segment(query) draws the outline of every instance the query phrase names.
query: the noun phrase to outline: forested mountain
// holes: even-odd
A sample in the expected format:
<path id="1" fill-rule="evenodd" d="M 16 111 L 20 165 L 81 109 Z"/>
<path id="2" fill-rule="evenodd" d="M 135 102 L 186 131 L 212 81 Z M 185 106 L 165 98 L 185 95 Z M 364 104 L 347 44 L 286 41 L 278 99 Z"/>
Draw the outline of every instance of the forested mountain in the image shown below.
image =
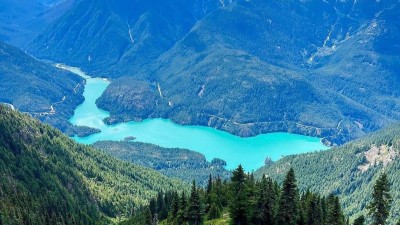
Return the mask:
<path id="1" fill-rule="evenodd" d="M 168 178 L 153 170 L 118 160 L 91 147 L 78 144 L 57 130 L 41 123 L 27 115 L 16 112 L 0 104 L 0 224 L 8 225 L 21 224 L 94 224 L 99 223 L 110 224 L 115 218 L 129 217 L 135 208 L 148 203 L 150 198 L 156 196 L 157 192 L 172 190 L 185 190 L 183 183 Z"/>
<path id="2" fill-rule="evenodd" d="M 84 80 L 77 75 L 57 68 L 49 64 L 36 60 L 20 50 L 0 41 L 0 103 L 6 103 L 11 104 L 20 111 L 28 113 L 46 123 L 58 128 L 64 132 L 73 133 L 76 129 L 67 121 L 73 114 L 75 108 L 84 101 L 82 94 L 83 90 Z"/>
<path id="3" fill-rule="evenodd" d="M 400 218 L 400 124 L 369 135 L 367 137 L 348 143 L 343 146 L 326 151 L 297 155 L 287 156 L 273 164 L 264 167 L 255 172 L 256 177 L 261 177 L 264 173 L 281 181 L 287 170 L 294 167 L 299 181 L 299 188 L 302 190 L 310 190 L 317 193 L 326 194 L 333 193 L 341 198 L 344 212 L 348 215 L 353 215 L 353 219 L 361 213 L 365 213 L 367 202 L 370 200 L 374 182 L 383 171 L 388 174 L 389 182 L 392 184 L 391 189 L 393 200 L 393 205 L 391 212 L 393 216 L 391 220 L 393 225 L 396 218 Z"/>
<path id="4" fill-rule="evenodd" d="M 10 44 L 23 48 L 50 24 L 65 13 L 69 9 L 73 6 L 75 0 L 0 0 L 0 40 L 4 41 Z"/>
<path id="5" fill-rule="evenodd" d="M 160 117 L 169 118 L 180 124 L 194 124 L 214 127 L 239 135 L 248 136 L 275 131 L 286 131 L 322 137 L 329 144 L 340 144 L 388 125 L 400 119 L 399 83 L 400 49 L 398 42 L 400 30 L 400 6 L 397 0 L 380 1 L 292 0 L 288 1 L 202 0 L 190 1 L 176 0 L 170 1 L 80 0 L 77 5 L 33 41 L 29 48 L 37 57 L 50 59 L 81 67 L 86 71 L 102 76 L 115 78 L 98 102 L 100 107 L 111 112 L 112 121 L 140 120 L 145 118 Z"/>
<path id="6" fill-rule="evenodd" d="M 231 172 L 224 169 L 226 162 L 220 159 L 214 159 L 210 162 L 208 162 L 203 154 L 191 150 L 175 148 L 164 148 L 156 145 L 144 143 L 125 141 L 118 142 L 110 141 L 101 141 L 93 144 L 93 147 L 100 149 L 109 154 L 115 157 L 125 161 L 131 162 L 135 164 L 154 169 L 169 177 L 182 179 L 188 183 L 196 180 L 199 186 L 206 186 L 210 174 L 215 177 L 219 176 L 222 179 L 226 179 L 231 176 Z"/>

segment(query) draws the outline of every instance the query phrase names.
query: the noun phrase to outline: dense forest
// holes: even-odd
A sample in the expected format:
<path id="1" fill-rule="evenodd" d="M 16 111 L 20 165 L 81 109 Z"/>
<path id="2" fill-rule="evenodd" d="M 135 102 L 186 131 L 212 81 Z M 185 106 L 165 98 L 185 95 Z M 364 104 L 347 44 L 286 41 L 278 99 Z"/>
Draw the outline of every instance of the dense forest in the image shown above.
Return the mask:
<path id="1" fill-rule="evenodd" d="M 308 189 L 312 191 L 326 195 L 332 193 L 338 195 L 341 199 L 344 212 L 353 219 L 366 212 L 366 205 L 370 200 L 374 182 L 378 179 L 380 173 L 384 171 L 388 174 L 389 180 L 392 186 L 393 202 L 391 213 L 395 217 L 400 217 L 400 125 L 396 125 L 370 134 L 363 138 L 333 149 L 326 151 L 287 156 L 272 164 L 267 165 L 255 172 L 255 176 L 260 179 L 263 174 L 267 174 L 280 182 L 284 179 L 285 174 L 290 168 L 294 168 L 298 177 L 300 190 L 304 191 Z M 390 223 L 395 223 L 392 219 Z"/>
<path id="2" fill-rule="evenodd" d="M 129 217 L 135 208 L 145 204 L 160 191 L 185 190 L 185 186 L 179 181 L 170 179 L 153 170 L 118 160 L 91 147 L 78 144 L 57 130 L 41 123 L 27 115 L 22 114 L 0 105 L 0 221 L 0 225 L 29 224 L 87 224 L 104 223 L 109 224 L 122 218 Z"/>
<path id="3" fill-rule="evenodd" d="M 398 209 L 399 191 L 398 169 L 390 167 L 397 164 L 396 160 L 380 165 L 378 159 L 368 167 L 356 167 L 365 170 L 361 178 L 369 185 L 357 187 L 357 178 L 351 184 L 347 177 L 335 178 L 336 182 L 347 181 L 349 185 L 330 183 L 333 175 L 320 173 L 323 179 L 318 183 L 304 174 L 304 163 L 302 169 L 294 160 L 283 179 L 271 172 L 261 176 L 245 173 L 241 166 L 232 172 L 230 180 L 210 175 L 204 189 L 194 182 L 191 186 L 164 176 L 154 170 L 119 160 L 89 146 L 77 144 L 59 131 L 34 119 L 29 116 L 0 105 L 0 210 L 0 224 L 108 224 L 115 223 L 140 225 L 161 224 L 209 224 L 224 224 L 257 225 L 261 224 L 282 225 L 346 225 L 350 223 L 359 224 L 394 224 L 399 218 Z M 378 146 L 385 144 L 397 149 L 399 145 L 397 127 L 394 127 L 358 142 L 358 144 L 372 142 Z M 350 150 L 349 146 L 356 146 L 357 142 L 341 148 L 333 149 L 333 153 L 343 149 Z M 349 205 L 362 204 L 362 208 L 354 208 L 348 211 Z M 323 158 L 319 158 L 320 162 L 329 165 Z M 369 177 L 364 177 L 369 171 L 374 171 Z M 309 175 L 315 170 L 310 166 Z M 356 190 L 351 193 L 346 187 Z M 274 167 L 283 171 L 285 167 Z M 279 178 L 274 180 L 270 174 Z M 269 167 L 277 166 L 279 162 Z M 385 156 L 383 151 L 380 156 Z M 314 154 L 306 154 L 302 157 Z"/>
<path id="4" fill-rule="evenodd" d="M 309 191 L 300 192 L 298 188 L 294 170 L 289 169 L 281 186 L 270 177 L 264 176 L 258 180 L 254 178 L 253 174 L 246 174 L 240 165 L 233 173 L 230 182 L 222 181 L 218 176 L 215 180 L 210 176 L 207 188 L 197 188 L 194 180 L 189 194 L 176 192 L 159 193 L 157 197 L 151 200 L 149 205 L 142 208 L 135 212 L 133 217 L 129 220 L 122 222 L 121 225 L 154 225 L 158 224 L 169 225 L 198 225 L 202 224 L 215 225 L 221 224 L 244 225 L 346 225 L 350 224 L 349 218 L 344 215 L 339 198 L 333 194 L 325 196 Z M 383 172 L 375 184 L 371 202 L 367 206 L 369 210 L 368 216 L 361 215 L 353 221 L 353 225 L 364 225 L 367 220 L 375 225 L 385 225 L 389 216 L 389 212 L 392 202 L 387 175 Z"/>
<path id="5" fill-rule="evenodd" d="M 38 60 L 28 55 L 24 52 L 17 48 L 9 45 L 0 41 L 0 102 L 12 104 L 15 108 L 23 112 L 26 112 L 46 123 L 50 124 L 66 133 L 74 127 L 67 121 L 73 114 L 75 108 L 85 100 L 82 95 L 84 80 L 77 75 L 55 67 L 52 65 Z"/>
<path id="6" fill-rule="evenodd" d="M 208 162 L 203 154 L 191 150 L 175 148 L 164 148 L 153 144 L 125 141 L 100 141 L 93 144 L 93 147 L 101 149 L 105 152 L 115 157 L 135 164 L 154 169 L 169 177 L 178 178 L 189 183 L 193 180 L 196 180 L 200 186 L 205 186 L 207 183 L 209 175 L 215 176 L 219 176 L 223 179 L 229 178 L 231 176 L 231 172 L 225 169 L 226 162 L 220 159 L 214 159 L 210 162 Z"/>

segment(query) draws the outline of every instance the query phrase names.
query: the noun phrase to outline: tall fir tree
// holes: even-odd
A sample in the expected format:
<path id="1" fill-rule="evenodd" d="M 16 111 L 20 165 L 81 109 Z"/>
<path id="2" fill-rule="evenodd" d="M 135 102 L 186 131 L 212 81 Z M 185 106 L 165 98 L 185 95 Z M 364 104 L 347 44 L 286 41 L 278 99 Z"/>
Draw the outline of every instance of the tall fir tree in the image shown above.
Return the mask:
<path id="1" fill-rule="evenodd" d="M 321 201 L 320 197 L 314 194 L 311 194 L 310 198 L 307 203 L 306 219 L 306 224 L 309 225 L 322 225 L 323 223 L 323 214 L 322 210 Z"/>
<path id="2" fill-rule="evenodd" d="M 387 219 L 389 215 L 392 199 L 391 195 L 390 194 L 390 188 L 388 179 L 386 173 L 383 173 L 378 179 L 375 184 L 374 187 L 372 196 L 372 200 L 368 206 L 369 213 L 372 217 L 372 224 L 375 225 L 385 225 Z"/>
<path id="3" fill-rule="evenodd" d="M 168 221 L 172 224 L 174 225 L 177 224 L 177 220 L 179 209 L 179 196 L 177 192 L 174 192 L 173 199 L 172 198 L 171 208 L 168 214 Z"/>
<path id="4" fill-rule="evenodd" d="M 245 184 L 246 176 L 243 169 L 241 165 L 239 165 L 237 169 L 233 171 L 233 173 L 231 178 L 229 202 L 229 210 L 231 219 L 231 223 L 234 225 L 246 225 L 247 223 L 246 212 L 246 201 Z"/>
<path id="5" fill-rule="evenodd" d="M 187 216 L 186 214 L 187 221 L 189 225 L 199 225 L 203 223 L 203 212 L 199 194 L 196 185 L 195 181 L 193 181 L 193 182 L 189 199 L 187 209 Z"/>
<path id="6" fill-rule="evenodd" d="M 274 225 L 275 216 L 274 214 L 274 210 L 276 206 L 276 194 L 274 190 L 274 185 L 271 179 L 269 178 L 267 179 L 264 174 L 261 180 L 258 185 L 259 186 L 259 190 L 257 196 L 257 215 L 256 213 L 257 223 L 255 224 L 270 225 Z"/>
<path id="7" fill-rule="evenodd" d="M 183 224 L 185 222 L 186 218 L 186 208 L 187 204 L 186 195 L 184 191 L 181 194 L 180 200 L 179 203 L 179 208 L 176 220 L 177 224 Z"/>
<path id="8" fill-rule="evenodd" d="M 280 225 L 297 225 L 300 218 L 299 201 L 299 197 L 294 170 L 291 168 L 288 172 L 283 183 L 282 191 L 281 196 L 279 202 L 279 208 L 277 218 L 277 223 Z"/>
<path id="9" fill-rule="evenodd" d="M 332 194 L 328 196 L 327 203 L 327 219 L 326 223 L 330 225 L 345 225 L 346 223 L 345 218 L 342 211 L 338 197 Z"/>

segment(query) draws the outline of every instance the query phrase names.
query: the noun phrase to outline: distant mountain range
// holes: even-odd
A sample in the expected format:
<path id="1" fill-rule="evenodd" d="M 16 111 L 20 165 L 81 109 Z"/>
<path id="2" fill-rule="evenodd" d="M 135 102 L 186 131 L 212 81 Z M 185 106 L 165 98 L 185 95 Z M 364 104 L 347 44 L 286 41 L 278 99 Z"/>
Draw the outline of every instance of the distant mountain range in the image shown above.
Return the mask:
<path id="1" fill-rule="evenodd" d="M 378 1 L 353 1 L 315 0 L 305 1 L 295 0 L 285 1 L 199 0 L 193 1 L 175 0 L 166 2 L 161 0 L 141 1 L 81 0 L 30 44 L 29 49 L 36 56 L 81 67 L 92 75 L 112 78 L 112 83 L 97 103 L 100 107 L 111 112 L 110 121 L 124 121 L 158 117 L 170 118 L 176 123 L 210 126 L 242 136 L 250 136 L 268 132 L 284 131 L 323 137 L 327 144 L 341 144 L 347 141 L 383 127 L 400 119 L 400 74 L 400 47 L 398 43 L 400 30 L 400 4 L 398 0 Z"/>
<path id="2" fill-rule="evenodd" d="M 27 46 L 29 42 L 45 29 L 47 25 L 49 25 L 62 15 L 73 6 L 75 0 L 2 0 L 0 3 L 0 40 L 5 41 L 18 47 L 23 48 Z"/>

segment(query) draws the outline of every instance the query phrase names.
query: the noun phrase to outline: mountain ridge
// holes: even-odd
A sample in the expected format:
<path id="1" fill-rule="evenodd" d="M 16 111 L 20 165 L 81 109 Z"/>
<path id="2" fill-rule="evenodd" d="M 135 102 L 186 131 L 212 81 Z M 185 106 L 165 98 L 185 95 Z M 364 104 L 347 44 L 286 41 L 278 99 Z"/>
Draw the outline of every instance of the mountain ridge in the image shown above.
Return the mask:
<path id="1" fill-rule="evenodd" d="M 189 6 L 177 0 L 176 4 L 169 4 L 162 9 L 163 4 L 131 3 L 120 1 L 111 9 L 101 10 L 108 0 L 99 0 L 92 3 L 82 0 L 80 11 L 87 5 L 85 17 L 91 17 L 88 21 L 72 19 L 80 15 L 78 10 L 72 10 L 75 16 L 63 16 L 53 27 L 32 42 L 29 50 L 40 58 L 53 58 L 80 66 L 84 69 L 99 76 L 112 78 L 112 82 L 97 103 L 100 108 L 110 111 L 109 123 L 159 117 L 172 119 L 174 123 L 209 126 L 242 136 L 254 136 L 261 133 L 281 131 L 310 135 L 324 138 L 326 144 L 337 145 L 388 125 L 400 119 L 399 91 L 395 88 L 400 82 L 395 68 L 400 68 L 399 47 L 396 41 L 400 27 L 394 21 L 398 20 L 399 2 L 395 0 L 371 3 L 346 1 L 259 1 L 197 1 Z M 97 20 L 95 15 L 112 18 L 100 30 L 95 27 L 104 19 Z M 132 91 L 132 87 L 138 85 L 142 91 Z M 380 74 L 381 79 L 376 83 L 374 74 Z M 91 37 L 96 37 L 98 41 L 91 43 Z M 66 45 L 77 38 L 81 41 Z M 71 30 L 67 35 L 61 30 Z M 157 22 L 154 17 L 163 18 Z M 263 101 L 255 96 L 261 96 Z"/>

